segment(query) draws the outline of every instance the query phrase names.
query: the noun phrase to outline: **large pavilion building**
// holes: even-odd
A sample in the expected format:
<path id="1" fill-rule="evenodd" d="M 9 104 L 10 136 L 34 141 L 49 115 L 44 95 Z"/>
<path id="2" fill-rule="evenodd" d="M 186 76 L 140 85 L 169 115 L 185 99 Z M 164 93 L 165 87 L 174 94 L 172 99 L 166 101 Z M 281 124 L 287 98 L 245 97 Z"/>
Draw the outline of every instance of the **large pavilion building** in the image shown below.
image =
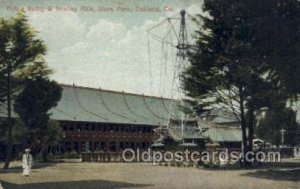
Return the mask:
<path id="1" fill-rule="evenodd" d="M 62 85 L 63 89 L 62 98 L 56 107 L 51 110 L 51 119 L 59 121 L 64 131 L 64 142 L 58 147 L 62 152 L 69 151 L 85 152 L 104 151 L 119 151 L 126 148 L 136 148 L 147 149 L 153 142 L 154 128 L 162 125 L 166 125 L 170 117 L 179 115 L 179 111 L 176 107 L 175 101 L 171 99 L 142 95 L 98 89 L 66 85 Z"/>
<path id="2" fill-rule="evenodd" d="M 62 97 L 57 106 L 50 110 L 52 120 L 58 121 L 63 131 L 63 139 L 61 143 L 53 149 L 56 153 L 75 152 L 79 153 L 86 152 L 118 152 L 126 148 L 133 148 L 148 149 L 154 142 L 154 129 L 163 126 L 168 126 L 170 119 L 179 119 L 182 115 L 177 101 L 173 99 L 121 92 L 70 85 L 61 85 L 63 89 Z M 228 142 L 241 143 L 241 138 L 238 124 L 232 129 L 219 129 L 219 127 L 207 128 L 203 122 L 203 117 L 200 117 L 202 120 L 199 126 L 204 128 L 204 136 L 215 142 Z M 6 113 L 1 110 L 0 117 L 6 117 Z M 208 120 L 213 123 L 217 120 Z M 13 117 L 18 117 L 14 112 Z M 214 118 L 219 120 L 218 115 Z M 217 124 L 223 124 L 218 122 Z"/>

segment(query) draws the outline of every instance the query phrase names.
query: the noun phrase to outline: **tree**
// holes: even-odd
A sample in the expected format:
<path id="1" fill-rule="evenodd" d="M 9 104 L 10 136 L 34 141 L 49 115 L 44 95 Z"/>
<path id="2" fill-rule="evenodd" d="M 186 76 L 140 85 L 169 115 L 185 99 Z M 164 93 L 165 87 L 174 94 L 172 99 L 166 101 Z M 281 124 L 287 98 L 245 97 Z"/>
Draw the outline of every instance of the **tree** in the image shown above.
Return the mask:
<path id="1" fill-rule="evenodd" d="M 60 122 L 54 121 L 49 121 L 45 130 L 42 131 L 45 133 L 42 133 L 42 141 L 40 142 L 41 154 L 43 161 L 46 162 L 48 161 L 48 151 L 49 147 L 59 144 L 63 136 L 62 134 L 63 132 L 59 123 Z"/>
<path id="2" fill-rule="evenodd" d="M 276 145 L 278 146 L 281 144 L 289 145 L 293 145 L 296 144 L 296 140 L 297 134 L 299 131 L 298 126 L 296 120 L 296 113 L 292 110 L 286 107 L 284 107 L 286 106 L 282 104 L 278 106 L 268 110 L 263 118 L 259 120 L 256 132 L 258 137 L 266 141 Z M 283 139 L 284 141 L 281 140 Z"/>
<path id="3" fill-rule="evenodd" d="M 12 101 L 16 92 L 20 89 L 20 85 L 18 82 L 18 80 L 14 74 L 18 71 L 24 69 L 27 65 L 36 61 L 36 59 L 42 57 L 46 52 L 46 48 L 42 40 L 41 40 L 36 37 L 37 33 L 28 23 L 25 14 L 22 10 L 17 13 L 17 16 L 12 18 L 6 19 L 0 18 L 0 60 L 1 64 L 0 69 L 0 77 L 1 77 L 0 81 L 5 83 L 2 90 L 5 94 L 5 98 L 7 117 L 6 125 L 7 135 L 7 142 L 6 158 L 5 163 L 3 168 L 6 169 L 9 167 L 9 163 L 12 157 L 12 151 L 13 143 L 12 132 L 13 128 L 12 117 Z"/>
<path id="4" fill-rule="evenodd" d="M 3 61 L 4 58 L 3 49 L 1 51 L 0 58 L 0 115 L 4 115 L 5 115 L 6 111 L 5 101 L 6 93 L 5 88 L 6 84 L 5 77 L 6 72 L 5 71 L 6 65 L 7 67 L 6 62 Z M 5 44 L 7 40 L 6 39 L 5 33 L 7 33 L 7 27 L 5 27 L 5 24 L 3 20 L 1 18 L 0 21 L 0 44 L 3 48 L 5 47 L 1 44 Z M 5 123 L 5 119 L 1 118 L 1 116 L 0 117 L 0 140 L 2 144 L 4 143 L 5 139 L 5 128 L 4 130 Z M 4 156 L 4 154 L 1 154 L 1 156 Z M 2 153 L 4 153 L 3 151 Z"/>
<path id="5" fill-rule="evenodd" d="M 57 127 L 57 123 L 49 122 L 50 116 L 48 112 L 50 109 L 56 106 L 61 97 L 62 89 L 55 81 L 51 81 L 46 78 L 37 77 L 36 79 L 32 80 L 33 79 L 27 80 L 26 79 L 24 88 L 21 92 L 16 99 L 15 106 L 15 110 L 18 114 L 26 127 L 28 128 L 29 132 L 29 136 L 28 140 L 33 151 L 33 153 L 42 153 L 44 160 L 47 161 L 46 156 L 48 148 L 51 144 L 55 144 L 60 138 L 60 134 L 59 125 Z"/>
<path id="6" fill-rule="evenodd" d="M 192 46 L 189 53 L 190 67 L 183 73 L 184 85 L 187 95 L 193 98 L 203 110 L 208 107 L 216 106 L 222 108 L 231 110 L 241 122 L 244 154 L 252 150 L 252 141 L 254 136 L 255 116 L 263 107 L 270 107 L 276 98 L 284 102 L 292 95 L 299 93 L 299 91 L 285 81 L 291 75 L 297 77 L 300 73 L 298 69 L 279 69 L 285 62 L 278 58 L 275 65 L 273 57 L 277 54 L 272 55 L 272 50 L 269 50 L 270 46 L 274 49 L 275 42 L 281 41 L 280 35 L 274 35 L 272 39 L 265 39 L 260 36 L 271 30 L 273 18 L 278 12 L 287 13 L 290 9 L 281 10 L 281 7 L 277 8 L 277 3 L 282 1 L 253 1 L 247 0 L 243 1 L 231 0 L 227 1 L 217 0 L 206 0 L 204 4 L 204 10 L 208 12 L 210 16 L 206 17 L 200 15 L 194 20 L 198 23 L 204 22 L 201 28 L 196 33 L 196 44 Z M 299 55 L 294 53 L 290 53 L 291 56 L 288 62 L 291 65 L 296 65 Z M 286 52 L 292 47 L 285 43 Z M 296 19 L 297 13 L 290 11 Z M 250 165 L 250 162 L 245 162 L 245 166 Z M 287 2 L 291 4 L 295 4 L 292 0 Z M 281 27 L 286 28 L 283 21 Z"/>
<path id="7" fill-rule="evenodd" d="M 4 80 L 5 76 L 4 71 L 3 72 L 5 64 L 2 62 L 0 62 L 0 104 L 1 108 L 0 109 L 0 113 L 3 113 L 4 106 L 5 100 L 5 78 Z"/>
<path id="8" fill-rule="evenodd" d="M 251 20 L 251 24 L 255 27 L 255 31 L 253 34 L 253 46 L 256 50 L 256 54 L 260 54 L 261 59 L 267 63 L 272 68 L 267 76 L 279 85 L 279 88 L 283 89 L 286 94 L 288 94 L 289 98 L 294 98 L 299 94 L 300 88 L 300 83 L 295 81 L 300 81 L 300 68 L 299 64 L 300 58 L 299 54 L 300 46 L 298 42 L 300 39 L 300 32 L 299 27 L 300 21 L 299 17 L 300 13 L 300 2 L 296 0 L 264 0 L 262 1 L 257 1 L 251 4 L 250 10 L 254 11 L 255 15 L 254 14 Z"/>

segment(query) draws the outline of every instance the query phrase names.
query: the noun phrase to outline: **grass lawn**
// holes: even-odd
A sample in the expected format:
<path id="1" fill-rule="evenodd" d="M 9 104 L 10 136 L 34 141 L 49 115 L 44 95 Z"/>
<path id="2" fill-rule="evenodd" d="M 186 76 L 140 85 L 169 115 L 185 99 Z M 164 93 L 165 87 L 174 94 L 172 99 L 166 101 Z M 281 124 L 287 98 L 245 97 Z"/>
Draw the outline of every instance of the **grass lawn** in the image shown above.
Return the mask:
<path id="1" fill-rule="evenodd" d="M 147 189 L 152 188 L 160 189 L 167 188 L 181 188 L 214 189 L 212 188 L 221 189 L 239 188 L 242 189 L 300 189 L 300 161 L 296 162 L 288 162 L 284 164 L 268 166 L 260 169 L 248 170 L 227 170 L 223 171 L 217 170 L 207 170 L 196 168 L 172 167 L 168 167 L 149 164 L 135 163 L 75 163 L 39 164 L 33 169 L 31 177 L 23 177 L 21 174 L 20 162 L 13 162 L 12 168 L 7 171 L 0 171 L 0 180 L 4 189 L 74 189 L 125 188 Z"/>

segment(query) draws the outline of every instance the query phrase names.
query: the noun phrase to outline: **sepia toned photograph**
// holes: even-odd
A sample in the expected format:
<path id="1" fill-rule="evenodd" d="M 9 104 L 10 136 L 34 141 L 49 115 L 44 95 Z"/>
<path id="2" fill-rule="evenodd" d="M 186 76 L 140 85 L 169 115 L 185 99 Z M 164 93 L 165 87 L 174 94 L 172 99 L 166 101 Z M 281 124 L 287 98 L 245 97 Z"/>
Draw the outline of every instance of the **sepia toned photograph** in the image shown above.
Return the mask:
<path id="1" fill-rule="evenodd" d="M 300 189 L 300 0 L 59 0 L 0 0 L 0 189 L 204 189 Z"/>

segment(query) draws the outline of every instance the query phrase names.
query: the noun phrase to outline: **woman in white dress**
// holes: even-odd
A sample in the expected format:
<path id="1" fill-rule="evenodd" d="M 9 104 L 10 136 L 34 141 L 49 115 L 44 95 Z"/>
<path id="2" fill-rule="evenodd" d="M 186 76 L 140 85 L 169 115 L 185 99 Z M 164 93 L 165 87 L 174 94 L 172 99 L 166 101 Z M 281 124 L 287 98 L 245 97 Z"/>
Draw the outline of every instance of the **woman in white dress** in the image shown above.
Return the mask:
<path id="1" fill-rule="evenodd" d="M 31 154 L 29 153 L 30 151 L 30 149 L 26 149 L 25 152 L 25 154 L 23 154 L 22 160 L 23 176 L 29 176 L 31 171 L 32 162 L 33 160 Z"/>

